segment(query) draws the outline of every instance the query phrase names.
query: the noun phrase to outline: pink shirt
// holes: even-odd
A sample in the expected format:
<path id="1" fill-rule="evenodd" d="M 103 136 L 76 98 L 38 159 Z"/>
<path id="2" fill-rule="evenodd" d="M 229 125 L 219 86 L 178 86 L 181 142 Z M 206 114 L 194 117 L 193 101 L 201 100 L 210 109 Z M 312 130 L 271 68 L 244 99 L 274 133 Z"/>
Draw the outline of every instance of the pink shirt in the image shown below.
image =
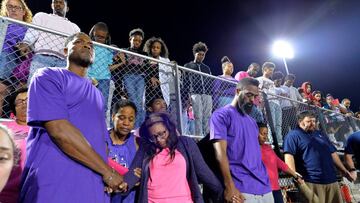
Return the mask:
<path id="1" fill-rule="evenodd" d="M 19 125 L 13 120 L 14 121 L 2 121 L 1 124 L 4 125 L 13 132 L 15 142 L 21 153 L 19 163 L 18 161 L 19 166 L 16 166 L 11 173 L 8 181 L 3 190 L 0 194 L 0 202 L 16 203 L 18 199 L 20 190 L 20 186 L 21 176 L 23 170 L 26 154 L 26 138 L 28 134 L 29 130 L 29 126 L 25 126 Z"/>
<path id="2" fill-rule="evenodd" d="M 266 144 L 262 144 L 261 147 L 262 160 L 267 170 L 270 180 L 272 190 L 280 190 L 280 188 L 278 180 L 279 179 L 278 174 L 278 169 L 279 169 L 285 172 L 286 171 L 287 171 L 289 167 L 278 157 L 277 156 L 273 150 L 270 145 Z"/>
<path id="3" fill-rule="evenodd" d="M 163 203 L 167 202 L 176 203 L 192 203 L 191 192 L 188 183 L 186 175 L 186 161 L 180 152 L 176 150 L 174 159 L 171 163 L 170 161 L 169 149 L 165 149 L 155 156 L 149 165 L 150 173 L 150 177 L 148 181 L 148 203 Z"/>
<path id="4" fill-rule="evenodd" d="M 250 77 L 250 75 L 245 71 L 241 71 L 239 72 L 235 75 L 235 79 L 239 81 L 244 78 Z"/>

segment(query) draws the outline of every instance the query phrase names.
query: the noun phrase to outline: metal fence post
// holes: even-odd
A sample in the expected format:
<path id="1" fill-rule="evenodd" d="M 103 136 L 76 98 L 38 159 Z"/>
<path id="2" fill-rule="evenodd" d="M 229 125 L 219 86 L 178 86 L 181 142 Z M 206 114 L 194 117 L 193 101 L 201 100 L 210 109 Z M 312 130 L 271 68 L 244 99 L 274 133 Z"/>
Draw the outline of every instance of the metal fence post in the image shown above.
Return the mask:
<path id="1" fill-rule="evenodd" d="M 273 140 L 274 150 L 277 155 L 277 156 L 282 157 L 282 154 L 281 154 L 277 138 L 276 133 L 274 122 L 272 118 L 271 113 L 269 102 L 267 98 L 267 94 L 265 92 L 261 92 L 264 103 L 264 105 L 266 116 L 266 120 L 267 120 L 271 130 L 271 135 Z"/>
<path id="2" fill-rule="evenodd" d="M 182 112 L 181 92 L 180 83 L 181 78 L 180 80 L 181 75 L 179 73 L 179 68 L 177 64 L 175 63 L 174 63 L 175 79 L 175 90 L 176 90 L 175 94 L 176 100 L 176 104 L 177 108 L 176 109 L 177 119 L 177 123 L 179 127 L 178 130 L 179 130 L 181 135 L 185 132 L 185 129 L 183 129 Z"/>

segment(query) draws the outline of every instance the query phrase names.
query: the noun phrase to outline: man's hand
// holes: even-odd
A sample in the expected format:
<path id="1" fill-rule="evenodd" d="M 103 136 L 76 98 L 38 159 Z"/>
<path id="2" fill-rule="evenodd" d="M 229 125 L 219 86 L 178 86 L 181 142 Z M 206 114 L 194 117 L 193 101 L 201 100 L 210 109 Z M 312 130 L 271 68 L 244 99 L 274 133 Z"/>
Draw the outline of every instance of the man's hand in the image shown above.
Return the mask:
<path id="1" fill-rule="evenodd" d="M 357 178 L 357 171 L 355 170 L 356 171 L 352 171 L 351 170 L 350 175 L 355 182 Z"/>
<path id="2" fill-rule="evenodd" d="M 157 78 L 153 77 L 151 79 L 151 85 L 152 87 L 156 87 L 160 85 L 160 82 Z"/>
<path id="3" fill-rule="evenodd" d="M 241 203 L 245 202 L 245 198 L 241 193 L 239 190 L 237 190 L 235 186 L 233 186 L 225 188 L 224 193 L 225 202 L 230 203 Z"/>
<path id="4" fill-rule="evenodd" d="M 350 181 L 351 182 L 355 181 L 357 176 L 358 175 L 354 176 L 354 173 L 353 175 L 351 171 L 350 173 L 347 169 L 344 173 L 344 177 Z M 354 172 L 356 172 L 355 170 Z"/>
<path id="5" fill-rule="evenodd" d="M 103 175 L 103 180 L 108 188 L 112 190 L 111 192 L 114 191 L 119 191 L 117 190 L 122 189 L 118 187 L 123 183 L 123 177 L 113 170 L 112 170 L 107 173 Z M 107 190 L 108 192 L 111 190 Z"/>

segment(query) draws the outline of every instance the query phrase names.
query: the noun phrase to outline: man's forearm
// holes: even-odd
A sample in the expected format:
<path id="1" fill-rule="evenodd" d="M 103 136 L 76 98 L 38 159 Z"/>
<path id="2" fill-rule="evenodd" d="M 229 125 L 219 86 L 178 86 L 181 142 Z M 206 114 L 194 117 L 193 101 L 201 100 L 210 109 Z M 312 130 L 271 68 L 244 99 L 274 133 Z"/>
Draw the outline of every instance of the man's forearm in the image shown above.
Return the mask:
<path id="1" fill-rule="evenodd" d="M 57 120 L 53 121 L 45 122 L 45 127 L 51 137 L 63 152 L 69 156 L 77 161 L 93 170 L 102 175 L 104 175 L 107 173 L 111 173 L 111 169 L 104 161 L 94 150 L 79 130 L 66 120 Z"/>
<path id="2" fill-rule="evenodd" d="M 219 143 L 214 143 L 215 151 L 215 155 L 223 178 L 225 187 L 229 187 L 234 185 L 231 175 L 230 170 L 228 158 L 226 152 L 226 143 L 224 146 L 224 143 L 221 143 L 217 142 Z"/>
<path id="3" fill-rule="evenodd" d="M 336 166 L 341 172 L 346 173 L 347 171 L 347 170 L 341 161 L 339 157 L 336 152 L 335 152 L 331 154 L 332 156 L 333 161 Z"/>
<path id="4" fill-rule="evenodd" d="M 289 154 L 285 154 L 284 159 L 285 159 L 285 163 L 288 165 L 291 170 L 296 171 L 295 163 L 293 155 Z"/>
<path id="5" fill-rule="evenodd" d="M 350 169 L 354 169 L 355 167 L 352 157 L 354 156 L 351 154 L 345 154 L 345 162 L 349 170 Z"/>

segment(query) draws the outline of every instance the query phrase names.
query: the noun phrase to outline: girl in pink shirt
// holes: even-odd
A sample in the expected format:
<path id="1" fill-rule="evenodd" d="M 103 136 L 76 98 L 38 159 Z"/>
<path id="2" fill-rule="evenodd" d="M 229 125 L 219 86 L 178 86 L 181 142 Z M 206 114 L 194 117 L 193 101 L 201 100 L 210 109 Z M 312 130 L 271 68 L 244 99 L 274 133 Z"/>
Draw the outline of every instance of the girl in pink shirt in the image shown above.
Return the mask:
<path id="1" fill-rule="evenodd" d="M 283 203 L 283 199 L 281 191 L 278 180 L 279 178 L 278 171 L 279 169 L 297 179 L 301 176 L 287 166 L 285 162 L 284 162 L 276 155 L 271 146 L 271 145 L 264 143 L 267 141 L 268 131 L 267 125 L 262 123 L 258 123 L 259 131 L 259 137 L 258 137 L 261 148 L 262 160 L 267 170 L 269 177 L 271 185 L 273 195 L 275 203 Z"/>
<path id="2" fill-rule="evenodd" d="M 178 136 L 175 125 L 166 113 L 153 113 L 145 120 L 140 129 L 141 143 L 129 170 L 131 171 L 137 167 L 141 167 L 142 173 L 140 178 L 136 177 L 133 173 L 127 173 L 124 178 L 124 183 L 120 185 L 120 188 L 126 188 L 130 189 L 140 180 L 139 198 L 137 202 L 162 203 L 168 202 L 175 203 L 191 203 L 204 202 L 198 186 L 199 183 L 203 183 L 212 193 L 213 197 L 217 202 L 221 202 L 223 192 L 222 185 L 205 163 L 195 142 L 190 138 L 183 136 Z"/>

